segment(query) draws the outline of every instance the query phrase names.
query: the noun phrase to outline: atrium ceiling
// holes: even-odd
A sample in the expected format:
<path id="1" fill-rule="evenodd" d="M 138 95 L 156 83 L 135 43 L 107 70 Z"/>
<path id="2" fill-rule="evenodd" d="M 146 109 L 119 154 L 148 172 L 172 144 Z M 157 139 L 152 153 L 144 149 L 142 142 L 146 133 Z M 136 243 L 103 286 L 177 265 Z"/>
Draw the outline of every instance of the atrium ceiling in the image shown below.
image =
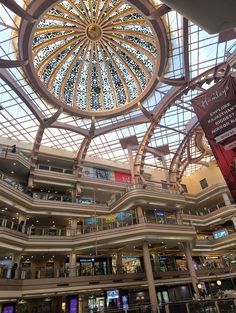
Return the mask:
<path id="1" fill-rule="evenodd" d="M 138 145 L 134 146 L 132 151 L 136 167 L 147 166 L 154 168 L 165 168 L 185 174 L 190 174 L 213 157 L 195 116 L 190 100 L 209 87 L 228 73 L 226 61 L 227 54 L 235 45 L 235 40 L 218 43 L 219 34 L 210 35 L 205 31 L 159 1 L 151 0 L 109 0 L 70 0 L 62 1 L 32 0 L 0 1 L 0 136 L 19 142 L 34 144 L 37 139 L 41 144 L 55 149 L 72 151 L 75 155 L 83 149 L 89 156 L 123 162 L 129 162 L 128 150 L 122 148 L 120 140 L 132 136 L 137 136 Z M 153 153 L 153 147 L 158 153 Z"/>

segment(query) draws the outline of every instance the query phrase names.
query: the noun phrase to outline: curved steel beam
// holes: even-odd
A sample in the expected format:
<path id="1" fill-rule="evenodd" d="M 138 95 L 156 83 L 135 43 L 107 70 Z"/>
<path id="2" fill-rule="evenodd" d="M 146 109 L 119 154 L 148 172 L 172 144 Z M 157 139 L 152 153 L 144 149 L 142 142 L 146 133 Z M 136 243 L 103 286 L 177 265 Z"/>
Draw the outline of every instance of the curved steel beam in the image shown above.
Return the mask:
<path id="1" fill-rule="evenodd" d="M 144 115 L 138 115 L 140 116 L 136 116 L 136 117 L 121 121 L 121 122 L 114 123 L 110 125 L 103 127 L 102 127 L 99 129 L 95 130 L 94 137 L 97 137 L 106 133 L 109 132 L 113 131 L 119 128 L 127 127 L 144 123 L 148 123 L 151 121 Z"/>
<path id="2" fill-rule="evenodd" d="M 150 12 L 149 13 L 146 17 L 151 20 L 154 19 L 160 18 L 161 17 L 166 14 L 173 9 L 171 9 L 171 8 L 164 4 L 162 5 Z"/>
<path id="3" fill-rule="evenodd" d="M 184 78 L 180 78 L 172 79 L 163 77 L 159 77 L 159 81 L 162 83 L 163 83 L 173 86 L 184 86 L 182 85 L 186 84 L 186 79 Z"/>
<path id="4" fill-rule="evenodd" d="M 89 137 L 89 131 L 86 130 L 80 127 L 71 125 L 68 125 L 61 122 L 55 121 L 54 123 L 50 124 L 49 128 L 56 128 L 68 130 L 72 132 L 74 132 L 83 136 L 88 137 Z"/>
<path id="5" fill-rule="evenodd" d="M 20 6 L 13 0 L 0 0 L 0 4 L 1 3 L 14 13 L 24 19 L 31 23 L 32 23 L 36 20 Z"/>
<path id="6" fill-rule="evenodd" d="M 34 176 L 35 170 L 37 163 L 39 150 L 40 146 L 43 136 L 45 129 L 45 127 L 41 124 L 40 123 L 35 139 L 33 147 L 31 154 L 31 162 L 29 174 L 28 181 L 28 188 L 31 189 L 32 189 L 34 181 Z"/>
<path id="7" fill-rule="evenodd" d="M 139 108 L 149 121 L 152 122 L 153 120 L 153 114 L 146 109 L 141 103 L 140 101 L 138 104 L 138 106 Z"/>
<path id="8" fill-rule="evenodd" d="M 205 145 L 203 141 L 204 133 L 202 129 L 200 129 L 200 130 L 196 132 L 195 139 L 195 143 L 196 145 L 199 150 L 199 151 L 203 152 L 205 151 L 207 155 L 213 156 L 211 155 L 213 155 L 212 151 L 209 146 Z"/>
<path id="9" fill-rule="evenodd" d="M 75 183 L 74 199 L 75 201 L 76 196 L 78 196 L 81 192 L 80 184 L 78 180 L 82 175 L 82 168 L 86 155 L 88 149 L 91 142 L 91 138 L 84 138 L 84 139 L 78 152 L 77 156 L 75 160 L 75 173 L 77 180 L 76 185 Z"/>
<path id="10" fill-rule="evenodd" d="M 160 102 L 153 112 L 154 114 L 154 119 L 143 138 L 138 151 L 135 158 L 134 163 L 134 169 L 135 183 L 138 185 L 143 183 L 140 177 L 143 173 L 144 162 L 146 155 L 147 151 L 147 147 L 154 132 L 156 126 L 166 111 L 172 104 L 175 100 L 180 99 L 183 94 L 187 94 L 190 89 L 194 89 L 201 85 L 206 81 L 213 76 L 213 79 L 220 79 L 227 75 L 229 69 L 229 65 L 225 62 L 201 74 L 195 78 L 190 81 L 187 86 L 177 87 L 173 87 L 167 94 Z M 181 144 L 174 157 L 172 161 L 172 166 L 170 169 L 169 175 L 172 176 L 173 169 L 174 165 L 173 161 L 179 154 L 181 148 L 183 144 Z M 189 131 L 182 143 L 186 143 L 187 140 L 190 133 Z M 177 180 L 170 177 L 173 182 Z"/>
<path id="11" fill-rule="evenodd" d="M 55 114 L 48 118 L 44 120 L 44 126 L 47 127 L 48 127 L 55 122 L 60 115 L 63 111 L 63 110 L 62 106 L 61 108 L 59 108 Z"/>
<path id="12" fill-rule="evenodd" d="M 91 122 L 91 124 L 89 132 L 90 137 L 93 137 L 95 132 L 95 124 L 96 120 L 95 117 L 92 117 Z"/>
<path id="13" fill-rule="evenodd" d="M 169 91 L 167 95 L 165 95 L 158 105 L 154 111 L 153 121 L 149 127 L 142 140 L 138 151 L 135 157 L 134 164 L 134 170 L 135 184 L 140 185 L 138 184 L 142 184 L 140 177 L 143 173 L 144 169 L 143 168 L 146 155 L 147 151 L 147 147 L 150 141 L 152 135 L 156 127 L 156 126 L 167 109 L 169 107 L 179 94 L 185 88 L 181 87 L 171 87 L 173 88 Z"/>
<path id="14" fill-rule="evenodd" d="M 189 139 L 198 128 L 199 126 L 199 122 L 195 122 L 192 126 L 188 131 L 185 137 L 181 143 L 172 160 L 169 170 L 170 182 L 174 185 L 180 186 L 180 181 L 183 175 L 185 170 L 190 163 L 194 163 L 199 162 L 207 154 L 212 155 L 212 152 L 208 150 L 203 147 L 202 148 L 197 145 L 197 146 L 202 153 L 198 158 L 194 158 L 192 159 L 188 157 L 188 159 L 183 161 L 181 159 L 183 155 L 186 148 L 188 149 Z M 209 79 L 213 80 L 217 80 L 224 77 L 228 74 L 229 68 L 228 63 L 223 63 L 201 74 L 190 82 L 187 89 L 193 89 L 194 83 L 199 81 L 202 85 L 205 82 L 209 83 Z M 197 89 L 198 84 L 194 85 Z M 197 140 L 199 144 L 199 137 Z M 195 141 L 196 143 L 196 136 Z M 202 134 L 203 137 L 203 131 Z M 202 136 L 201 139 L 202 141 Z"/>
<path id="15" fill-rule="evenodd" d="M 183 17 L 183 60 L 185 76 L 185 80 L 188 81 L 189 81 L 190 77 L 189 66 L 189 40 L 188 25 L 188 21 L 187 19 Z"/>
<path id="16" fill-rule="evenodd" d="M 0 59 L 0 68 L 12 68 L 25 66 L 28 62 L 27 60 L 8 60 Z"/>

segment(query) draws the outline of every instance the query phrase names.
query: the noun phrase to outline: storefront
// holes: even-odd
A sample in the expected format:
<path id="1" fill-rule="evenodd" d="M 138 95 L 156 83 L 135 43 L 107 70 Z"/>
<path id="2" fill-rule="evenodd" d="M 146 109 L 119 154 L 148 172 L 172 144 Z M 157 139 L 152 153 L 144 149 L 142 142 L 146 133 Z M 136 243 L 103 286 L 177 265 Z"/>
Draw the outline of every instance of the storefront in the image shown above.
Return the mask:
<path id="1" fill-rule="evenodd" d="M 159 256 L 157 260 L 158 262 L 158 270 L 160 270 L 162 272 L 172 271 L 176 271 L 177 269 L 176 263 L 175 261 L 175 257 L 173 256 Z"/>
<path id="2" fill-rule="evenodd" d="M 109 272 L 109 267 L 110 261 L 109 263 L 109 258 L 104 258 L 101 257 L 97 258 L 77 258 L 77 267 L 79 276 L 107 275 L 110 271 Z"/>
<path id="3" fill-rule="evenodd" d="M 89 312 L 93 313 L 94 312 L 103 312 L 104 309 L 106 304 L 105 296 L 100 295 L 98 296 L 93 296 L 89 297 L 88 302 Z"/>
<path id="4" fill-rule="evenodd" d="M 139 273 L 143 271 L 143 262 L 142 257 L 128 256 L 123 256 L 122 259 L 122 268 L 124 273 Z M 116 273 L 117 271 L 117 260 L 115 256 L 113 259 L 112 257 L 112 263 L 113 273 Z"/>
<path id="5" fill-rule="evenodd" d="M 219 256 L 206 256 L 208 257 L 204 257 L 204 260 L 203 267 L 207 269 L 210 269 L 223 268 L 224 266 L 223 258 Z"/>

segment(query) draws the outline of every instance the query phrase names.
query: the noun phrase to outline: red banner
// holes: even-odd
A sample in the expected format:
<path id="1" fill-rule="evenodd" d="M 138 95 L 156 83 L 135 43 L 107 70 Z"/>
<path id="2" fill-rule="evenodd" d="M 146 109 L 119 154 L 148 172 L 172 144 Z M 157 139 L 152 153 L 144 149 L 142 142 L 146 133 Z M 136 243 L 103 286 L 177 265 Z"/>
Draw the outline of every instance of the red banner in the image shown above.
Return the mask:
<path id="1" fill-rule="evenodd" d="M 227 76 L 227 77 L 207 90 L 202 94 L 193 99 L 192 102 L 194 109 L 207 138 L 217 162 L 222 173 L 234 199 L 236 202 L 236 79 L 231 76 Z"/>
<path id="2" fill-rule="evenodd" d="M 115 180 L 116 182 L 120 182 L 130 184 L 131 182 L 131 174 L 122 172 L 115 171 Z"/>

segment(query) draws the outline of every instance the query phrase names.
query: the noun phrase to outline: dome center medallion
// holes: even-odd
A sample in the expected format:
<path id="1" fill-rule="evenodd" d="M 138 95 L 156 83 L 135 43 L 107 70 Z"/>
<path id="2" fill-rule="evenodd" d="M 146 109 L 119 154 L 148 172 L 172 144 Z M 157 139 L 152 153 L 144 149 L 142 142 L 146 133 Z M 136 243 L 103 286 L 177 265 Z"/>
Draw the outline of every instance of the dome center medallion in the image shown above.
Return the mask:
<path id="1" fill-rule="evenodd" d="M 95 24 L 90 24 L 87 28 L 86 32 L 89 39 L 93 41 L 96 41 L 100 39 L 102 34 L 102 30 L 101 30 L 100 26 L 99 26 Z"/>

